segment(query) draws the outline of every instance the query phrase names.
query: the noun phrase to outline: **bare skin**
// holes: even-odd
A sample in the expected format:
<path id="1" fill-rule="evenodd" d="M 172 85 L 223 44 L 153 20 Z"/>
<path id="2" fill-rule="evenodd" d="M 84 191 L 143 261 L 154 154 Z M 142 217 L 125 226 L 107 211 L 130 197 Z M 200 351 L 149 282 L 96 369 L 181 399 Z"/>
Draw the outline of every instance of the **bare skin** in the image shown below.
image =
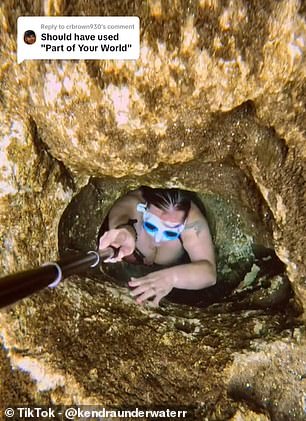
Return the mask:
<path id="1" fill-rule="evenodd" d="M 150 299 L 153 305 L 158 306 L 160 300 L 168 294 L 173 288 L 190 289 L 196 290 L 211 286 L 216 283 L 216 269 L 213 245 L 207 221 L 196 205 L 192 203 L 186 222 L 185 229 L 181 235 L 182 244 L 178 239 L 173 241 L 157 242 L 143 228 L 142 214 L 138 212 L 136 208 L 137 204 L 145 202 L 140 191 L 136 190 L 129 193 L 115 203 L 109 214 L 109 231 L 105 232 L 100 240 L 99 246 L 100 250 L 110 245 L 120 249 L 117 258 L 109 260 L 113 262 L 120 261 L 124 257 L 134 253 L 135 246 L 145 257 L 144 263 L 148 265 L 155 263 L 161 265 L 174 265 L 172 267 L 159 270 L 138 278 L 132 278 L 128 285 L 133 288 L 131 295 L 136 298 L 136 303 L 143 303 Z M 170 227 L 184 222 L 184 212 L 172 208 L 166 211 L 150 204 L 149 211 L 158 217 Z M 185 249 L 192 262 L 185 264 L 175 265 L 183 254 Z M 137 241 L 134 229 L 128 225 L 118 229 L 114 228 L 127 222 L 130 219 L 137 219 L 137 223 L 134 225 L 137 233 Z"/>
<path id="2" fill-rule="evenodd" d="M 25 42 L 30 45 L 35 43 L 36 41 L 36 37 L 33 35 L 29 35 L 25 37 Z"/>

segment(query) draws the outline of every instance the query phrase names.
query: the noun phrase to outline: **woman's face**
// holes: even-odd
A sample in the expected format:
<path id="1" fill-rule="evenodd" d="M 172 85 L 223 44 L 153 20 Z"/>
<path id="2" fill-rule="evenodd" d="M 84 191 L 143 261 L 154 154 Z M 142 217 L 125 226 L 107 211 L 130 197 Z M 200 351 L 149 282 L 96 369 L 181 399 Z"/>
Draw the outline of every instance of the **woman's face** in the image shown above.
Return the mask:
<path id="1" fill-rule="evenodd" d="M 148 210 L 153 214 L 160 218 L 164 223 L 168 223 L 173 226 L 183 224 L 185 219 L 184 217 L 185 215 L 184 211 L 174 209 L 168 210 L 159 209 L 159 208 L 154 205 L 150 205 Z"/>
<path id="2" fill-rule="evenodd" d="M 154 216 L 152 222 L 154 226 L 154 221 L 155 217 L 159 219 L 155 221 L 156 230 L 149 233 L 150 236 L 154 238 L 155 247 L 157 246 L 162 242 L 178 239 L 180 233 L 183 229 L 182 225 L 184 224 L 185 220 L 185 213 L 182 211 L 174 209 L 164 210 L 157 207 L 153 205 L 150 205 L 148 211 L 148 212 Z M 170 237 L 171 233 L 173 234 L 173 238 Z M 175 233 L 178 235 L 175 237 Z"/>
<path id="3" fill-rule="evenodd" d="M 25 41 L 27 44 L 31 44 L 35 43 L 36 39 L 35 35 L 29 35 L 25 36 Z"/>

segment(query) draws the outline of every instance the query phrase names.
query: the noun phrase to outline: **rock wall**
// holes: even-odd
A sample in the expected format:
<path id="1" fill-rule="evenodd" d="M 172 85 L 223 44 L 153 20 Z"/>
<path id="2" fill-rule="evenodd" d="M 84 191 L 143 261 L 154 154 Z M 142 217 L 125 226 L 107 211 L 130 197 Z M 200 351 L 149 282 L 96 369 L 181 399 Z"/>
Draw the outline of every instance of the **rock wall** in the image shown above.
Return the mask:
<path id="1" fill-rule="evenodd" d="M 57 226 L 64 209 L 91 176 L 108 180 L 107 195 L 116 197 L 145 180 L 196 190 L 205 191 L 252 207 L 266 232 L 261 241 L 273 246 L 284 264 L 297 298 L 304 309 L 306 300 L 305 228 L 306 220 L 305 189 L 305 48 L 306 37 L 305 10 L 304 2 L 271 0 L 258 2 L 209 0 L 189 1 L 77 1 L 72 4 L 65 1 L 25 2 L 6 0 L 1 3 L 0 66 L 0 210 L 1 266 L 3 275 L 57 258 Z M 302 368 L 295 369 L 286 393 L 280 393 L 297 358 L 303 360 L 304 331 L 287 313 L 272 316 L 258 312 L 214 315 L 169 305 L 156 311 L 136 308 L 124 290 L 83 278 L 69 281 L 53 292 L 45 291 L 1 313 L 1 332 L 11 365 L 27 371 L 37 384 L 20 381 L 20 393 L 29 396 L 28 402 L 130 404 L 174 404 L 195 405 L 199 419 L 253 419 L 252 408 L 273 420 L 304 419 Z M 141 22 L 141 55 L 137 61 L 26 61 L 18 66 L 16 62 L 16 18 L 23 15 L 138 15 Z M 283 367 L 265 376 L 267 358 Z M 9 379 L 7 362 L 3 356 L 3 374 Z M 15 380 L 11 379 L 2 390 L 12 390 Z M 119 178 L 125 180 L 119 189 L 113 190 Z M 249 400 L 248 390 L 246 384 L 256 389 Z M 260 383 L 254 380 L 256 369 L 260 374 Z M 240 372 L 236 368 L 237 361 L 243 361 Z M 204 165 L 209 174 L 199 171 Z"/>

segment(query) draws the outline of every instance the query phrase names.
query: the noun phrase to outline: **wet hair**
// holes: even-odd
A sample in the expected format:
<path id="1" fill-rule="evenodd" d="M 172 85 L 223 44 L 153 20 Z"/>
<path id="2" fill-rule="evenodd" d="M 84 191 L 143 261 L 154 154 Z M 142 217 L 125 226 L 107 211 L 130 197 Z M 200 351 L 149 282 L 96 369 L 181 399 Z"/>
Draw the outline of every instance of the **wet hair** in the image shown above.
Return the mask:
<path id="1" fill-rule="evenodd" d="M 153 205 L 162 210 L 167 211 L 172 209 L 184 212 L 184 218 L 187 218 L 191 205 L 191 195 L 186 191 L 176 188 L 162 189 L 164 188 L 153 188 L 146 186 L 142 186 L 140 189 L 142 193 L 144 199 L 148 205 Z"/>

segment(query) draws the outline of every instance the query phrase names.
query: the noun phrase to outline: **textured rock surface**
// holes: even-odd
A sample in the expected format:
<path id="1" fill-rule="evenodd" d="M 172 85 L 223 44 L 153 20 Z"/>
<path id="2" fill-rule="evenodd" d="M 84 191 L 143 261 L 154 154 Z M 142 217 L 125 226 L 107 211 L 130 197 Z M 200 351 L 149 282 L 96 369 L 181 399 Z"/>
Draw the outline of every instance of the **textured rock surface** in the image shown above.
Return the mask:
<path id="1" fill-rule="evenodd" d="M 182 405 L 188 408 L 197 407 L 195 419 L 211 418 L 226 419 L 235 413 L 238 404 L 225 393 L 228 382 L 240 381 L 240 388 L 246 387 L 245 383 L 254 381 L 254 368 L 250 371 L 247 365 L 247 356 L 236 357 L 246 361 L 241 376 L 237 376 L 237 362 L 228 370 L 236 353 L 256 350 L 256 342 L 273 342 L 277 339 L 290 344 L 294 322 L 285 315 L 278 314 L 273 317 L 262 312 L 247 311 L 239 314 L 217 314 L 173 306 L 152 310 L 136 306 L 123 288 L 113 288 L 108 284 L 100 284 L 88 279 L 71 278 L 54 291 L 45 291 L 35 298 L 26 300 L 7 313 L 1 315 L 2 332 L 13 365 L 31 373 L 35 380 L 39 391 L 50 391 L 50 398 L 54 404 L 67 403 L 115 405 L 123 406 Z M 277 380 L 273 377 L 266 379 L 266 389 L 271 388 L 271 382 Z M 282 381 L 289 367 L 284 367 L 278 381 Z M 299 404 L 295 409 L 299 415 L 303 409 Z M 258 405 L 260 409 L 260 400 L 258 396 Z"/>
<path id="2" fill-rule="evenodd" d="M 243 216 L 252 218 L 259 243 L 274 247 L 286 270 L 298 299 L 305 309 L 306 298 L 305 231 L 306 219 L 305 190 L 305 45 L 306 41 L 305 4 L 295 1 L 222 2 L 217 0 L 99 2 L 31 1 L 6 0 L 0 4 L 1 31 L 0 38 L 0 212 L 1 266 L 3 274 L 39 264 L 57 256 L 57 229 L 63 210 L 91 176 L 105 180 L 105 202 L 101 210 L 102 217 L 111 201 L 130 188 L 149 182 L 152 186 L 162 184 L 191 189 L 235 205 L 235 216 L 238 223 L 237 204 Z M 16 391 L 13 402 L 43 403 L 162 404 L 178 403 L 197 406 L 199 419 L 246 419 L 305 420 L 305 383 L 301 367 L 305 365 L 304 330 L 295 329 L 288 310 L 282 315 L 259 311 L 215 314 L 168 305 L 157 311 L 136 308 L 123 290 L 82 278 L 62 284 L 57 291 L 46 291 L 1 314 L 1 331 L 9 354 L 2 359 L 1 372 L 7 383 L 1 385 L 1 397 Z M 19 15 L 139 15 L 141 20 L 141 58 L 136 61 L 36 61 L 16 65 L 16 20 Z M 8 363 L 28 371 L 37 384 L 18 371 L 11 376 Z"/>

